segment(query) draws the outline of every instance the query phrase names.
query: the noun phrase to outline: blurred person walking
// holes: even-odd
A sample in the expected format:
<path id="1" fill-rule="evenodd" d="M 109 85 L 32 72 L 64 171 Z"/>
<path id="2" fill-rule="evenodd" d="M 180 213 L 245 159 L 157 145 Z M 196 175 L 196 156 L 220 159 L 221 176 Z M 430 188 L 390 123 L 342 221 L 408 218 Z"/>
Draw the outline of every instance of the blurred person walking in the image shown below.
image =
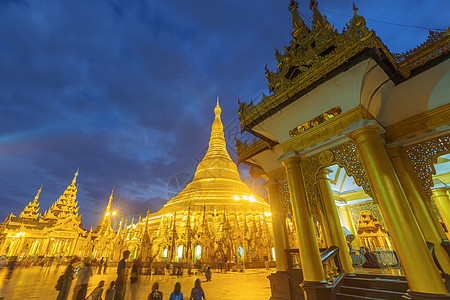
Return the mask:
<path id="1" fill-rule="evenodd" d="M 78 272 L 78 276 L 74 289 L 73 300 L 85 300 L 87 292 L 87 289 L 90 277 L 93 275 L 93 271 L 88 260 L 84 260 L 84 266 L 79 269 Z"/>
<path id="2" fill-rule="evenodd" d="M 78 257 L 75 256 L 69 263 L 64 274 L 58 281 L 58 284 L 61 279 L 61 286 L 59 287 L 57 283 L 57 291 L 59 289 L 59 293 L 57 297 L 57 300 L 67 300 L 70 289 L 71 283 L 74 277 L 74 268 L 73 264 L 74 264 L 79 261 Z"/>
<path id="3" fill-rule="evenodd" d="M 133 300 L 137 299 L 137 288 L 138 282 L 137 284 L 139 277 L 139 273 L 141 265 L 138 259 L 135 259 L 131 270 L 130 281 L 130 299 Z"/>
<path id="4" fill-rule="evenodd" d="M 119 261 L 117 269 L 117 278 L 115 282 L 116 291 L 114 300 L 123 300 L 125 296 L 126 289 L 125 284 L 126 286 L 126 261 L 129 257 L 130 255 L 130 251 L 126 249 L 123 253 L 123 259 Z"/>
<path id="5" fill-rule="evenodd" d="M 102 257 L 99 263 L 99 265 L 98 269 L 97 274 L 101 274 L 104 261 L 104 258 Z"/>

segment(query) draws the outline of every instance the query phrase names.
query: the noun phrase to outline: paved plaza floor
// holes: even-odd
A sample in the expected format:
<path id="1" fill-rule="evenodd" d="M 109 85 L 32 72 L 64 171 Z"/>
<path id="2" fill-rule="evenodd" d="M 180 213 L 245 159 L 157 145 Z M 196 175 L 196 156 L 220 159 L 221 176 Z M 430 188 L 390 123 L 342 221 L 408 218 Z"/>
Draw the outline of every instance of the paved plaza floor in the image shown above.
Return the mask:
<path id="1" fill-rule="evenodd" d="M 206 283 L 204 275 L 198 277 L 202 280 L 202 286 L 208 300 L 230 300 L 234 299 L 261 300 L 269 299 L 271 294 L 269 281 L 267 277 L 271 272 L 264 269 L 249 269 L 242 273 L 230 272 L 221 274 L 213 271 L 212 281 Z M 10 280 L 5 279 L 7 272 L 6 268 L 0 271 L 0 297 L 4 297 L 5 300 L 22 299 L 56 299 L 58 293 L 54 287 L 59 277 L 65 271 L 65 266 L 61 266 L 58 270 L 55 265 L 50 269 L 40 267 L 20 268 L 16 269 Z M 168 299 L 176 282 L 180 282 L 185 300 L 189 299 L 190 292 L 198 275 L 189 276 L 185 275 L 179 277 L 170 275 L 142 275 L 137 286 L 138 295 L 136 299 L 142 300 L 146 300 L 149 293 L 154 282 L 158 282 L 163 293 L 164 299 Z M 115 279 L 115 268 L 109 268 L 107 275 L 102 275 L 94 274 L 90 281 L 88 289 L 88 294 L 96 287 L 99 281 L 105 280 L 105 286 Z M 126 300 L 130 299 L 130 288 L 128 284 Z M 72 299 L 73 287 L 76 281 L 72 282 L 71 292 L 68 299 Z"/>

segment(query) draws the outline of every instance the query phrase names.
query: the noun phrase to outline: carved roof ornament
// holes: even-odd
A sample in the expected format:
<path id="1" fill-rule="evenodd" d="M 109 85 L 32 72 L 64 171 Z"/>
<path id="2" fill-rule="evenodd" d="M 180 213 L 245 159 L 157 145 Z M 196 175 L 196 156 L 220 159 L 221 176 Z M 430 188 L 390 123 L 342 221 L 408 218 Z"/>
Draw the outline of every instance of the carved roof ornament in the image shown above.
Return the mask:
<path id="1" fill-rule="evenodd" d="M 39 197 L 42 187 L 42 184 L 36 195 L 33 201 L 28 204 L 24 209 L 19 216 L 19 218 L 25 219 L 28 220 L 35 220 L 38 218 L 39 214 L 38 215 L 39 209 L 39 205 L 38 201 Z"/>
<path id="2" fill-rule="evenodd" d="M 63 193 L 51 206 L 47 212 L 39 217 L 44 221 L 55 221 L 64 219 L 68 218 L 72 218 L 79 221 L 81 217 L 78 213 L 79 208 L 76 199 L 77 191 L 76 180 L 78 175 L 79 169 L 78 169 L 75 174 L 73 179 L 70 185 L 66 189 Z M 81 221 L 78 223 L 81 224 Z"/>
<path id="3" fill-rule="evenodd" d="M 241 130 L 251 130 L 253 126 L 291 102 L 308 88 L 354 58 L 365 53 L 387 66 L 392 80 L 397 83 L 401 82 L 409 78 L 411 71 L 450 51 L 450 28 L 442 32 L 436 32 L 430 31 L 429 37 L 426 42 L 414 49 L 403 54 L 393 54 L 389 50 L 376 35 L 374 31 L 367 28 L 365 18 L 357 14 L 358 9 L 353 2 L 353 16 L 341 33 L 330 25 L 326 17 L 321 14 L 316 0 L 310 0 L 310 8 L 313 12 L 312 27 L 307 27 L 298 13 L 298 1 L 290 0 L 289 9 L 292 15 L 292 39 L 289 45 L 284 47 L 284 52 L 275 49 L 275 57 L 278 66 L 274 72 L 265 67 L 265 75 L 268 81 L 269 95 L 263 95 L 261 101 L 255 105 L 251 100 L 249 104 L 238 101 Z"/>

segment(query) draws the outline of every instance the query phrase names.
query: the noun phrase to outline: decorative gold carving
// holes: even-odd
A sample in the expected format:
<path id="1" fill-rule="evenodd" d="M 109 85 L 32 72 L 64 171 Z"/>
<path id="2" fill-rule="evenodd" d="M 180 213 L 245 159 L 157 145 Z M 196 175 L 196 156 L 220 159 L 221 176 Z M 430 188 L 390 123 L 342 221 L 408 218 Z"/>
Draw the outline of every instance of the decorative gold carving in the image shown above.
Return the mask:
<path id="1" fill-rule="evenodd" d="M 430 31 L 426 41 L 422 44 L 412 50 L 406 52 L 401 54 L 392 54 L 394 58 L 398 63 L 400 70 L 405 77 L 410 75 L 411 70 L 421 66 L 447 52 L 450 51 L 450 28 L 446 30 L 441 32 L 434 31 Z"/>
<path id="2" fill-rule="evenodd" d="M 358 106 L 340 115 L 329 120 L 326 125 L 315 127 L 300 134 L 281 144 L 281 145 L 285 152 L 288 152 L 292 150 L 298 151 L 322 141 L 326 140 L 341 133 L 350 125 L 362 119 L 375 119 L 363 106 Z"/>
<path id="3" fill-rule="evenodd" d="M 334 159 L 334 155 L 331 151 L 327 150 L 325 150 L 318 154 L 318 160 L 321 165 L 326 166 L 327 166 L 332 163 Z"/>
<path id="4" fill-rule="evenodd" d="M 407 119 L 390 126 L 385 129 L 384 138 L 388 141 L 393 141 L 422 132 L 436 128 L 450 123 L 450 104 L 448 104 L 435 109 Z"/>
<path id="5" fill-rule="evenodd" d="M 436 173 L 434 168 L 434 164 L 439 156 L 446 154 L 450 152 L 450 135 L 448 135 L 433 139 L 409 146 L 405 147 L 405 149 L 416 172 L 428 197 L 432 197 L 431 187 L 433 186 L 432 175 Z"/>
<path id="6" fill-rule="evenodd" d="M 268 113 L 273 113 L 280 105 L 293 97 L 298 93 L 306 89 L 328 74 L 342 65 L 365 49 L 374 49 L 379 58 L 387 60 L 406 80 L 410 75 L 411 71 L 450 51 L 450 28 L 443 32 L 430 31 L 427 41 L 416 48 L 403 54 L 392 54 L 389 50 L 376 35 L 374 31 L 367 28 L 365 19 L 357 14 L 357 7 L 353 7 L 354 13 L 353 17 L 341 33 L 330 25 L 317 9 L 317 5 L 310 6 L 313 11 L 312 27 L 308 28 L 304 23 L 299 14 L 295 5 L 290 5 L 293 21 L 292 39 L 289 46 L 284 48 L 283 55 L 275 48 L 275 57 L 278 63 L 275 73 L 266 68 L 265 75 L 268 81 L 269 90 L 271 94 L 267 96 L 263 94 L 262 99 L 258 104 L 254 105 L 252 100 L 249 104 L 239 102 L 239 117 L 242 130 L 261 119 L 260 117 Z"/>
<path id="7" fill-rule="evenodd" d="M 320 124 L 340 114 L 341 112 L 341 108 L 337 106 L 320 115 L 311 120 L 304 123 L 291 130 L 289 133 L 291 137 L 293 137 Z"/>
<path id="8" fill-rule="evenodd" d="M 378 205 L 372 201 L 368 201 L 363 203 L 355 204 L 349 206 L 349 210 L 350 210 L 353 222 L 355 225 L 357 231 L 359 230 L 360 220 L 361 214 L 366 211 L 370 212 L 382 225 L 384 227 L 386 226 L 385 225 L 379 209 Z"/>
<path id="9" fill-rule="evenodd" d="M 357 185 L 362 187 L 368 196 L 369 195 L 374 201 L 372 190 L 363 166 L 359 158 L 359 154 L 356 146 L 353 141 L 348 141 L 329 150 L 333 152 L 335 159 L 335 161 L 339 166 L 344 168 L 348 176 L 353 177 Z"/>
<path id="10" fill-rule="evenodd" d="M 292 216 L 292 210 L 290 198 L 289 188 L 288 183 L 284 183 L 286 184 L 281 185 L 279 189 L 280 193 L 280 197 L 282 204 L 283 211 L 287 214 L 291 214 Z"/>
<path id="11" fill-rule="evenodd" d="M 237 151 L 238 163 L 239 164 L 256 155 L 266 150 L 270 149 L 270 146 L 266 141 L 262 140 L 258 140 L 254 139 L 252 143 L 249 145 L 246 141 L 242 142 L 238 139 L 236 137 L 235 142 L 236 140 L 236 146 L 235 146 Z"/>
<path id="12" fill-rule="evenodd" d="M 311 209 L 311 212 L 317 220 L 320 220 L 320 215 L 319 211 L 321 210 L 320 196 L 317 187 L 317 175 L 320 169 L 323 167 L 329 166 L 335 163 L 346 170 L 348 176 L 352 176 L 354 179 L 356 184 L 364 189 L 365 192 L 373 198 L 371 188 L 366 175 L 362 164 L 360 160 L 358 151 L 353 141 L 349 141 L 307 158 L 301 161 L 301 166 L 304 178 L 305 187 Z M 326 157 L 326 161 L 320 158 Z"/>

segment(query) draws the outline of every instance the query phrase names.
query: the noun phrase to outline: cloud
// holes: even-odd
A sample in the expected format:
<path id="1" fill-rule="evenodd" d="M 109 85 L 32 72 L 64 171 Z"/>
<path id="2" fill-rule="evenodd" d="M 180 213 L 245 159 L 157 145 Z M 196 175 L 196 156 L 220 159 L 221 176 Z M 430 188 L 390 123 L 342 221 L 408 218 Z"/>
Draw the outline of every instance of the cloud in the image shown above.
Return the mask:
<path id="1" fill-rule="evenodd" d="M 148 210 L 157 211 L 168 199 L 168 183 L 177 174 L 192 174 L 208 143 L 216 97 L 220 97 L 223 122 L 226 128 L 237 128 L 237 98 L 247 102 L 267 92 L 264 65 L 275 68 L 274 47 L 280 49 L 290 41 L 290 15 L 286 3 L 264 0 L 256 3 L 251 1 L 128 1 L 124 0 L 94 1 L 4 1 L 0 2 L 0 167 L 0 207 L 4 213 L 0 217 L 5 217 L 8 210 L 18 213 L 33 199 L 40 185 L 44 185 L 41 195 L 41 212 L 45 211 L 70 183 L 76 168 L 80 168 L 78 198 L 85 228 L 96 225 L 107 202 L 112 186 L 116 186 L 116 200 L 123 213 L 134 217 Z M 368 18 L 422 25 L 447 26 L 448 1 L 413 2 L 392 1 L 360 2 L 360 13 Z M 426 39 L 426 31 L 417 32 L 408 28 L 392 27 L 368 21 L 391 49 L 397 51 Z M 319 2 L 319 8 L 352 15 L 351 2 L 324 1 Z M 333 22 L 342 27 L 348 20 L 326 13 Z M 227 137 L 229 154 L 233 157 L 234 132 Z M 243 179 L 252 186 L 254 181 L 246 174 L 247 168 L 241 165 Z M 301 3 L 304 15 L 310 15 L 305 3 Z M 264 189 L 256 187 L 255 192 L 265 195 Z"/>

